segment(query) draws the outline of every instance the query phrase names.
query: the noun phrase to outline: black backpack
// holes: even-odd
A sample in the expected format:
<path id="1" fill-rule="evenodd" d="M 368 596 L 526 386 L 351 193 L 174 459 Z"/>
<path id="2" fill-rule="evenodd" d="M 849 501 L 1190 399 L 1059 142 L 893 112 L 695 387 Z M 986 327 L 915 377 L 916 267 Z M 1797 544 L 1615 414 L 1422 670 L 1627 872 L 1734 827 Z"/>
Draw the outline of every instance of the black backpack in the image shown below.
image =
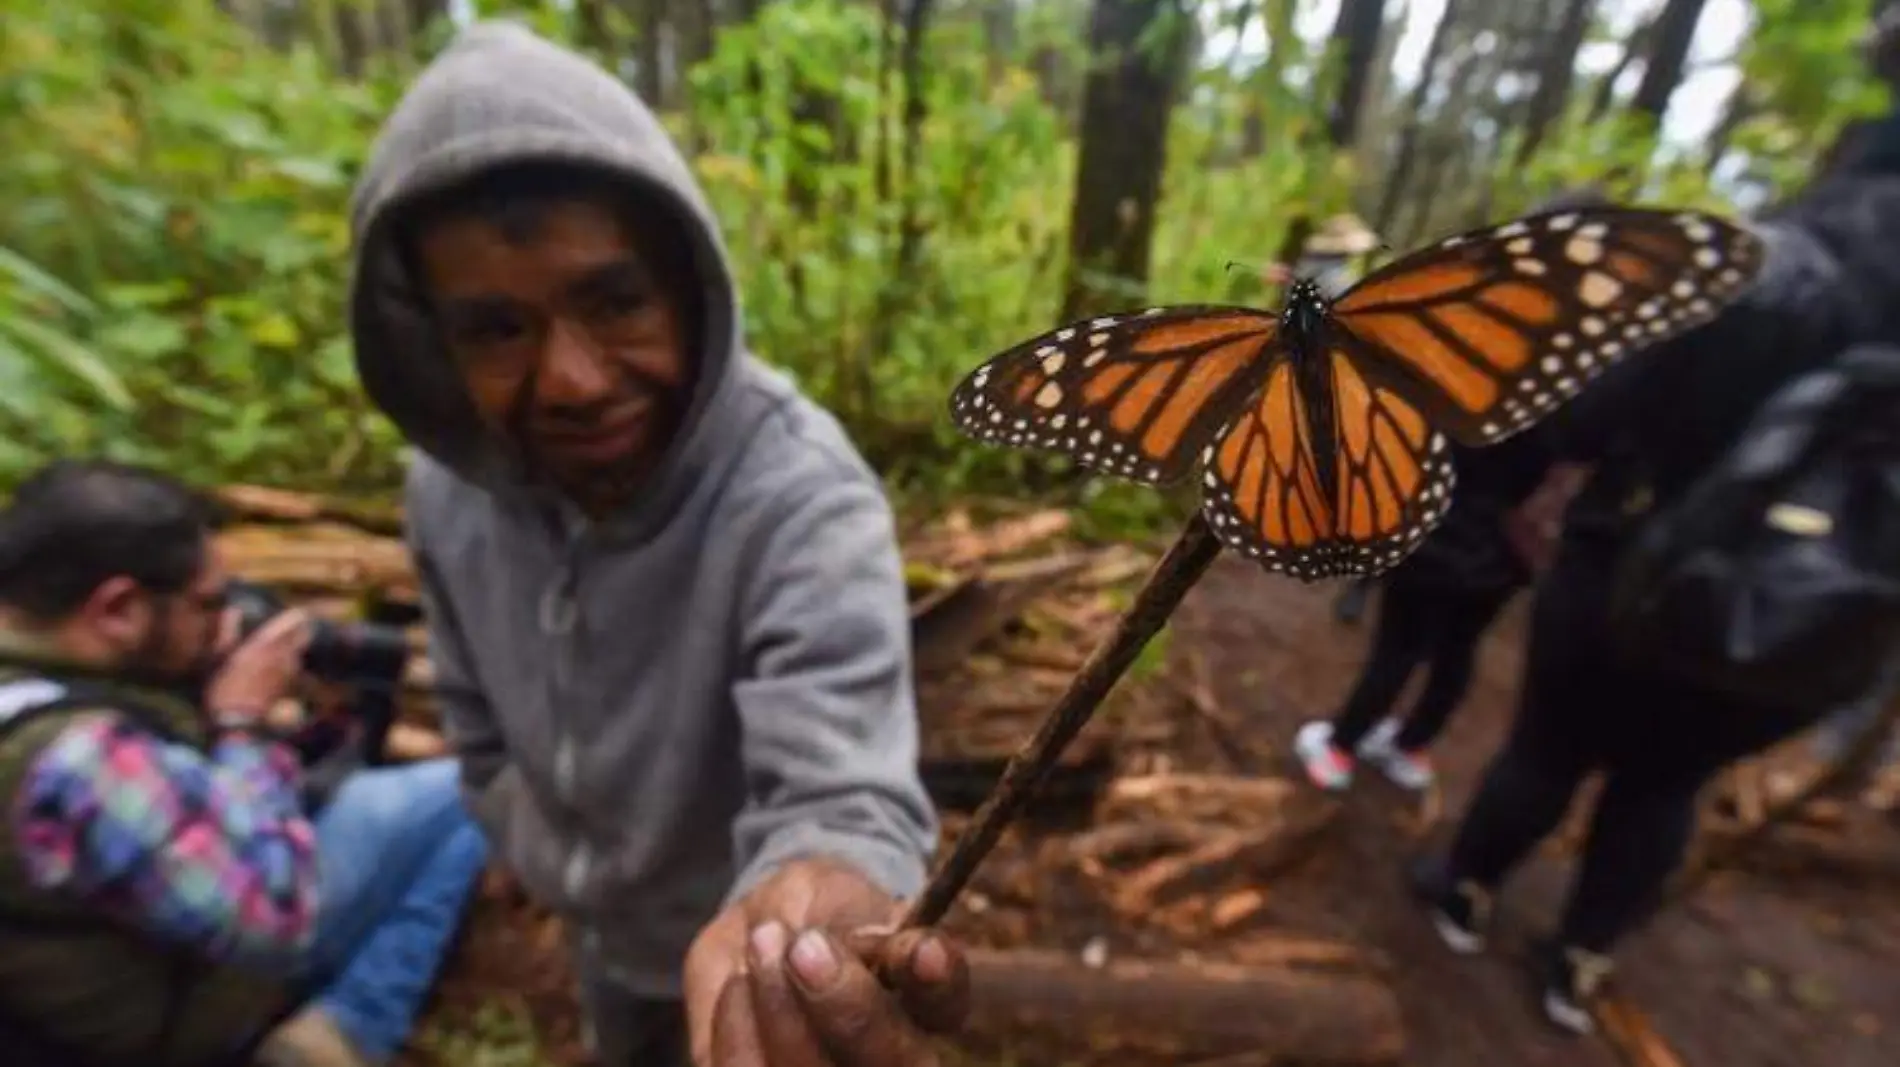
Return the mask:
<path id="1" fill-rule="evenodd" d="M 1818 710 L 1843 705 L 1870 691 L 1900 647 L 1900 348 L 1860 346 L 1785 385 L 1766 401 L 1725 456 L 1686 491 L 1645 519 L 1619 561 L 1611 599 L 1611 629 L 1627 657 L 1751 704 Z"/>

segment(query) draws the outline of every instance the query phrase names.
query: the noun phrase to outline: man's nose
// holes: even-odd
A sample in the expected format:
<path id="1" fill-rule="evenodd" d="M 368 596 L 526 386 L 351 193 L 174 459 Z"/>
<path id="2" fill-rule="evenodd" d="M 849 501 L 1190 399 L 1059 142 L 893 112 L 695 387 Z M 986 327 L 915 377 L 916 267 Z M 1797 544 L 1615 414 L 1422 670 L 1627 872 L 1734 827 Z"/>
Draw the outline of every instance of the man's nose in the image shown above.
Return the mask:
<path id="1" fill-rule="evenodd" d="M 551 407 L 584 407 L 597 403 L 611 394 L 616 381 L 605 355 L 586 332 L 558 320 L 549 332 L 534 396 L 539 405 Z"/>

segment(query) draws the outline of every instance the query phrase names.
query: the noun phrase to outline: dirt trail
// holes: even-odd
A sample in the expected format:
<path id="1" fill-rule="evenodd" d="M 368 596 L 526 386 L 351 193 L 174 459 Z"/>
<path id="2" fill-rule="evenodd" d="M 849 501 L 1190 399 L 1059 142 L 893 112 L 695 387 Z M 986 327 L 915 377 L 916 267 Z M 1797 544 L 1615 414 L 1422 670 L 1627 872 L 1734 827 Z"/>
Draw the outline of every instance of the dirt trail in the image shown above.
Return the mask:
<path id="1" fill-rule="evenodd" d="M 1362 780 L 1318 855 L 1272 887 L 1275 924 L 1358 941 L 1383 951 L 1392 962 L 1408 1032 L 1408 1066 L 1536 1065 L 1595 1067 L 1619 1062 L 1604 1042 L 1555 1036 L 1538 1018 L 1517 954 L 1525 939 L 1547 928 L 1559 908 L 1569 867 L 1567 856 L 1545 855 L 1515 881 L 1503 903 L 1499 944 L 1483 956 L 1464 960 L 1446 952 L 1406 896 L 1400 871 L 1423 842 L 1440 840 L 1461 810 L 1510 719 L 1527 601 L 1519 598 L 1486 638 L 1472 694 L 1437 751 L 1444 797 L 1431 813 L 1379 780 Z M 1787 1064 L 1871 1067 L 1900 1063 L 1900 909 L 1891 888 L 1769 882 L 1738 875 L 1720 877 L 1690 904 L 1662 915 L 1624 951 L 1620 981 L 1689 1067 L 1776 1067 Z M 1268 577 L 1237 561 L 1223 560 L 1189 599 L 1177 624 L 1183 643 L 1206 657 L 1224 711 L 1251 722 L 1281 749 L 1302 720 L 1335 708 L 1356 674 L 1373 615 L 1353 627 L 1335 621 L 1329 608 L 1336 587 L 1310 587 Z"/>

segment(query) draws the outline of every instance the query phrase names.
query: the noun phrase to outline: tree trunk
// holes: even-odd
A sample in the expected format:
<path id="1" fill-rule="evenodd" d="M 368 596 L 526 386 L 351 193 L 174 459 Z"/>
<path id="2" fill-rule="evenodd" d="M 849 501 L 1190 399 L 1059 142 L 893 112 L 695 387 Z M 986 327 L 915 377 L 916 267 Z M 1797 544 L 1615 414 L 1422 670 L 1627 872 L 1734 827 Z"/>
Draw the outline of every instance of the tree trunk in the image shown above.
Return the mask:
<path id="1" fill-rule="evenodd" d="M 1646 61 L 1643 78 L 1632 101 L 1632 111 L 1648 116 L 1657 127 L 1662 123 L 1671 97 L 1683 79 L 1687 59 L 1706 0 L 1669 0 L 1657 19 L 1654 41 Z"/>
<path id="2" fill-rule="evenodd" d="M 583 47 L 603 55 L 612 55 L 613 43 L 610 37 L 606 9 L 610 0 L 574 0 L 574 11 L 578 24 L 578 39 Z"/>
<path id="3" fill-rule="evenodd" d="M 1408 104 L 1409 114 L 1400 133 L 1388 178 L 1378 203 L 1372 228 L 1375 233 L 1386 234 L 1395 219 L 1398 206 L 1416 162 L 1418 144 L 1424 124 L 1424 113 L 1450 38 L 1450 31 L 1456 24 L 1462 0 L 1446 0 L 1441 17 L 1428 42 L 1417 84 L 1413 87 Z"/>
<path id="4" fill-rule="evenodd" d="M 668 0 L 640 0 L 636 18 L 637 48 L 635 81 L 637 94 L 652 108 L 661 109 L 667 104 L 665 63 L 666 55 L 665 41 L 668 25 Z"/>
<path id="5" fill-rule="evenodd" d="M 1591 124 L 1599 121 L 1607 115 L 1615 101 L 1615 87 L 1632 65 L 1647 52 L 1657 30 L 1657 19 L 1651 18 L 1633 30 L 1616 64 L 1599 81 L 1588 117 Z"/>
<path id="6" fill-rule="evenodd" d="M 1562 116 L 1575 75 L 1575 67 L 1595 6 L 1595 0 L 1567 0 L 1556 34 L 1539 65 L 1537 86 L 1527 110 L 1523 135 L 1515 159 L 1520 168 L 1530 160 L 1541 145 L 1551 126 Z"/>
<path id="7" fill-rule="evenodd" d="M 1334 99 L 1328 122 L 1328 136 L 1336 149 L 1349 149 L 1355 140 L 1363 110 L 1362 105 L 1373 74 L 1373 62 L 1378 52 L 1379 37 L 1383 26 L 1383 0 L 1342 0 L 1334 26 L 1329 52 L 1336 48 L 1343 57 L 1344 67 L 1339 93 Z"/>
<path id="8" fill-rule="evenodd" d="M 1174 101 L 1188 61 L 1187 15 L 1168 0 L 1094 0 L 1089 35 L 1092 64 L 1084 88 L 1076 190 L 1072 203 L 1069 274 L 1060 311 L 1064 322 L 1090 313 L 1139 303 L 1139 296 L 1120 287 L 1144 288 L 1148 277 L 1155 216 L 1165 167 L 1167 134 Z M 1157 36 L 1147 31 L 1165 17 L 1168 32 Z"/>

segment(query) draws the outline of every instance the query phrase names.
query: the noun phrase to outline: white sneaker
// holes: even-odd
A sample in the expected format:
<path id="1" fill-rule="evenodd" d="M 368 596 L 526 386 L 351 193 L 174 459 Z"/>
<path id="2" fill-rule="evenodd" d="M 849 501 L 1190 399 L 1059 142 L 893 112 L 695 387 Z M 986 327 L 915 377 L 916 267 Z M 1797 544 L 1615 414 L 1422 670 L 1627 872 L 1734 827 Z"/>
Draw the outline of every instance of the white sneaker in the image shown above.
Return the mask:
<path id="1" fill-rule="evenodd" d="M 1316 720 L 1305 723 L 1295 735 L 1294 749 L 1309 780 L 1320 789 L 1332 792 L 1344 791 L 1352 784 L 1354 769 L 1354 758 L 1332 745 L 1332 725 L 1328 721 Z"/>
<path id="2" fill-rule="evenodd" d="M 1391 750 L 1402 725 L 1397 717 L 1388 717 L 1383 719 L 1362 738 L 1356 753 L 1361 758 L 1377 753 Z"/>
<path id="3" fill-rule="evenodd" d="M 1394 743 L 1401 726 L 1394 717 L 1384 720 L 1362 740 L 1358 753 L 1359 758 L 1371 763 L 1389 780 L 1402 789 L 1416 793 L 1430 788 L 1435 781 L 1435 773 L 1428 756 L 1424 752 L 1413 753 L 1398 749 Z"/>

